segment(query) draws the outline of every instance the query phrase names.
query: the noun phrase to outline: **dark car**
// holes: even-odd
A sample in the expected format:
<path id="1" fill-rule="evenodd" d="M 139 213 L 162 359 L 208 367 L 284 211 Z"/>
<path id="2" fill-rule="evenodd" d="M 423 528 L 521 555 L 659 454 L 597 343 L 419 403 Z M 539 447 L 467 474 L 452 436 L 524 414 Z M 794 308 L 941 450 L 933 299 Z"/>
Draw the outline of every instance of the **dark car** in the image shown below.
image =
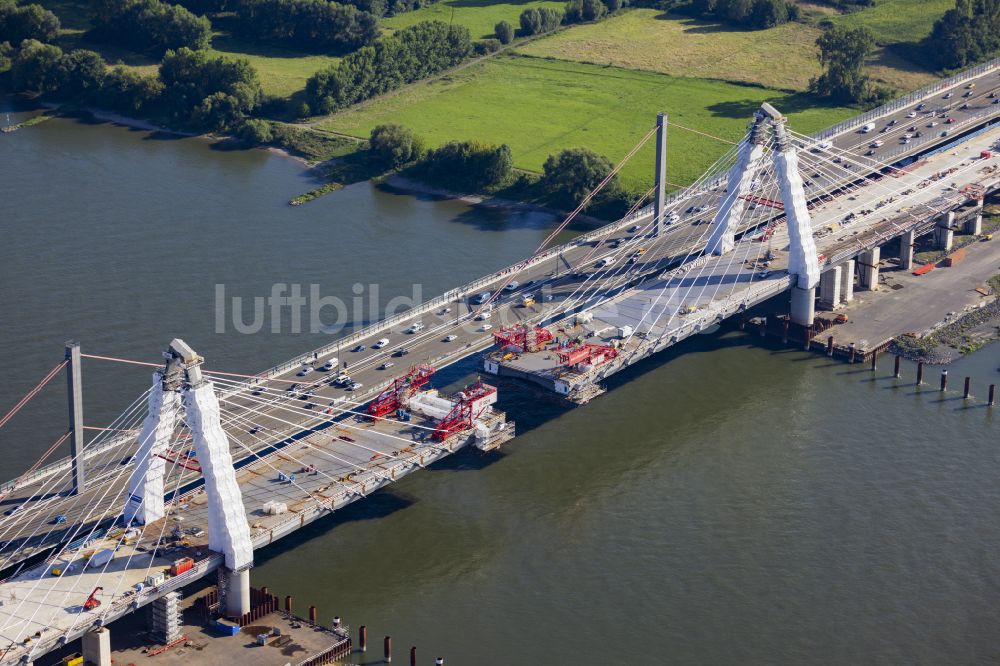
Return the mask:
<path id="1" fill-rule="evenodd" d="M 393 353 L 394 358 L 395 357 L 401 357 L 407 355 L 409 352 L 409 350 L 405 348 L 402 348 Z"/>
<path id="2" fill-rule="evenodd" d="M 365 351 L 366 347 L 362 344 L 360 344 L 356 346 L 350 351 L 355 352 L 360 352 Z"/>

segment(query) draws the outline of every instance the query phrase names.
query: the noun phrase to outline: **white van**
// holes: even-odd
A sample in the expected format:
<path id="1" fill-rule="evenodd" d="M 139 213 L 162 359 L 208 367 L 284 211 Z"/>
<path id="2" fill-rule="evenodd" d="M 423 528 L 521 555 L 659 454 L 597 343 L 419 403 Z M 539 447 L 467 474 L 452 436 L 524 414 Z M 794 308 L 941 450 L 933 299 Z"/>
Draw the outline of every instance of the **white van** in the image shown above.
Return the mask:
<path id="1" fill-rule="evenodd" d="M 474 304 L 481 304 L 489 300 L 492 295 L 492 292 L 487 291 L 480 294 L 473 299 Z"/>
<path id="2" fill-rule="evenodd" d="M 389 344 L 389 340 L 387 338 L 383 338 L 376 341 L 373 345 L 372 343 L 372 348 L 376 349 L 380 349 L 384 347 Z"/>
<path id="3" fill-rule="evenodd" d="M 420 322 L 415 322 L 408 328 L 404 331 L 409 334 L 413 334 L 418 332 L 424 328 L 424 325 Z"/>
<path id="4" fill-rule="evenodd" d="M 867 123 L 861 128 L 860 132 L 863 133 L 868 133 L 872 131 L 875 127 L 875 123 Z"/>
<path id="5" fill-rule="evenodd" d="M 608 256 L 600 260 L 597 264 L 597 268 L 603 268 L 608 266 L 612 264 L 616 261 L 616 257 L 612 256 Z"/>
<path id="6" fill-rule="evenodd" d="M 334 357 L 328 359 L 324 365 L 323 369 L 328 371 L 334 369 L 338 364 L 338 358 Z"/>

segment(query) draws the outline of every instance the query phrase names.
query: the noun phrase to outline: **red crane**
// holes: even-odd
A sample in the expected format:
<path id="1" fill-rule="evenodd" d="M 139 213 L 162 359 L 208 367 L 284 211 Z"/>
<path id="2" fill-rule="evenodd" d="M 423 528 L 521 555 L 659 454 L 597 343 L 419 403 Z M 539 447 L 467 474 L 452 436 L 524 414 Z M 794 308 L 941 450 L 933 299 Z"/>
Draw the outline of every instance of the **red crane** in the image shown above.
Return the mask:
<path id="1" fill-rule="evenodd" d="M 437 441 L 443 441 L 453 434 L 471 428 L 475 419 L 480 416 L 491 403 L 484 404 L 479 401 L 483 399 L 496 394 L 496 388 L 478 381 L 459 394 L 459 401 L 454 407 L 435 427 L 431 437 Z"/>
<path id="2" fill-rule="evenodd" d="M 377 396 L 367 408 L 367 414 L 374 418 L 380 418 L 392 413 L 399 409 L 408 397 L 428 382 L 435 369 L 431 365 L 419 364 L 413 367 L 406 375 L 396 378 L 390 386 Z"/>
<path id="3" fill-rule="evenodd" d="M 613 359 L 617 356 L 617 350 L 610 346 L 591 344 L 586 344 L 555 351 L 562 365 L 567 366 L 576 365 L 581 363 L 598 365 L 609 361 Z"/>
<path id="4" fill-rule="evenodd" d="M 83 610 L 91 610 L 101 605 L 101 601 L 95 597 L 97 593 L 103 590 L 103 587 L 97 586 L 93 591 L 84 603 L 83 606 Z"/>

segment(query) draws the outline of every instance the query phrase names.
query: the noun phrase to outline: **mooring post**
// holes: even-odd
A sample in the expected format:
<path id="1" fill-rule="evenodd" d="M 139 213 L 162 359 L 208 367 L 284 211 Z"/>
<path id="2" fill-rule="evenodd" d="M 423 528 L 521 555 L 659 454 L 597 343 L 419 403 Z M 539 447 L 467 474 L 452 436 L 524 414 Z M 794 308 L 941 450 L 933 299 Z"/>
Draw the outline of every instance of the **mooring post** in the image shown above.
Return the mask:
<path id="1" fill-rule="evenodd" d="M 854 364 L 856 355 L 856 346 L 854 342 L 850 342 L 849 345 L 849 363 Z"/>
<path id="2" fill-rule="evenodd" d="M 944 393 L 947 389 L 948 375 L 948 370 L 942 370 L 941 374 L 940 383 L 940 391 Z"/>
<path id="3" fill-rule="evenodd" d="M 385 663 L 389 663 L 392 661 L 391 636 L 384 636 L 384 659 Z"/>
<path id="4" fill-rule="evenodd" d="M 988 392 L 988 406 L 994 406 L 995 402 L 995 384 L 990 384 Z"/>
<path id="5" fill-rule="evenodd" d="M 894 378 L 899 378 L 900 376 L 901 358 L 897 353 L 894 360 Z"/>
<path id="6" fill-rule="evenodd" d="M 309 620 L 312 625 L 316 625 L 317 621 L 317 607 L 313 605 L 309 607 Z"/>
<path id="7" fill-rule="evenodd" d="M 367 648 L 367 634 L 366 625 L 360 625 L 359 630 L 359 647 L 361 652 L 365 652 Z"/>
<path id="8" fill-rule="evenodd" d="M 292 596 L 286 595 L 284 602 L 285 610 L 288 614 L 292 612 Z"/>
<path id="9" fill-rule="evenodd" d="M 970 397 L 971 391 L 971 377 L 966 376 L 964 382 L 963 398 L 967 401 Z"/>
<path id="10" fill-rule="evenodd" d="M 787 345 L 788 341 L 788 337 L 790 321 L 786 320 L 783 323 L 783 330 L 782 343 Z"/>
<path id="11" fill-rule="evenodd" d="M 870 368 L 873 373 L 877 370 L 877 358 L 878 352 L 874 350 L 871 357 L 871 364 Z"/>
<path id="12" fill-rule="evenodd" d="M 917 372 L 916 385 L 922 385 L 923 381 L 924 362 L 920 361 L 917 366 Z"/>
<path id="13" fill-rule="evenodd" d="M 410 666 L 416 666 L 416 646 L 411 646 L 410 651 Z"/>
<path id="14" fill-rule="evenodd" d="M 832 357 L 834 348 L 834 337 L 832 336 L 828 336 L 826 353 L 828 357 Z"/>

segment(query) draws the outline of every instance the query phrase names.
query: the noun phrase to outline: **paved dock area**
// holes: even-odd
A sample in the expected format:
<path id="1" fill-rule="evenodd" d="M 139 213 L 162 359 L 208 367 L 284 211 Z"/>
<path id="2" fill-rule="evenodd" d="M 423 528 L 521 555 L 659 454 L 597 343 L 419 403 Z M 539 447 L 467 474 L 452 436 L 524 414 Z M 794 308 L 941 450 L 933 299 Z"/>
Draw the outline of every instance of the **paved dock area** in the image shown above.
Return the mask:
<path id="1" fill-rule="evenodd" d="M 850 304 L 836 308 L 835 312 L 848 314 L 847 322 L 817 336 L 825 342 L 827 336 L 833 334 L 838 345 L 854 342 L 860 351 L 870 350 L 899 335 L 911 333 L 919 336 L 972 308 L 993 300 L 994 296 L 986 296 L 975 290 L 984 286 L 987 279 L 1000 273 L 1000 240 L 977 242 L 965 247 L 966 259 L 953 267 L 937 268 L 921 277 L 897 268 L 889 262 L 883 262 L 882 281 L 877 291 L 855 291 L 855 299 Z"/>

